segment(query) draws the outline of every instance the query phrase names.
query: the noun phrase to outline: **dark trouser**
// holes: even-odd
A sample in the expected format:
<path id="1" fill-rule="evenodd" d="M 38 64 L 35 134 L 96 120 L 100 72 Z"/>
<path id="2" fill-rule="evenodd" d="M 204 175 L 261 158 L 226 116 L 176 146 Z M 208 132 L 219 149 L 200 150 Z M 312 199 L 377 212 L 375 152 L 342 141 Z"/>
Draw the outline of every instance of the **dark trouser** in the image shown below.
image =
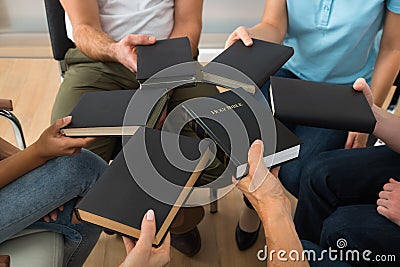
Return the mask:
<path id="1" fill-rule="evenodd" d="M 299 125 L 285 124 L 302 142 L 298 159 L 282 164 L 279 173 L 279 178 L 287 190 L 296 197 L 298 197 L 301 174 L 305 165 L 313 159 L 313 158 L 318 157 L 321 152 L 344 148 L 348 133 L 344 131 L 303 126 Z M 280 69 L 274 76 L 295 79 L 299 79 L 293 73 L 285 69 Z M 270 102 L 269 91 L 270 83 L 269 81 L 260 89 L 269 104 Z M 248 207 L 252 209 L 250 202 L 245 199 L 245 202 Z"/>
<path id="2" fill-rule="evenodd" d="M 69 115 L 72 110 L 84 92 L 101 91 L 122 90 L 139 89 L 139 84 L 136 79 L 136 75 L 119 63 L 94 61 L 85 55 L 79 50 L 75 48 L 68 51 L 65 57 L 65 62 L 67 66 L 66 72 L 55 101 L 52 112 L 52 122 L 59 118 Z M 203 96 L 210 96 L 218 93 L 217 87 L 206 84 L 200 84 L 193 88 L 188 88 L 176 89 L 169 103 L 169 110 L 186 100 L 194 97 Z M 98 138 L 87 148 L 108 162 L 112 159 L 116 146 L 118 149 L 118 142 L 121 142 L 119 138 L 106 137 L 102 138 Z M 212 181 L 219 177 L 224 170 L 224 166 L 216 159 L 203 173 L 200 179 L 201 184 Z M 181 134 L 188 136 L 197 136 L 189 127 L 185 127 Z"/>
<path id="3" fill-rule="evenodd" d="M 322 153 L 305 167 L 302 174 L 298 205 L 296 210 L 295 219 L 296 228 L 300 238 L 318 243 L 325 248 L 329 247 L 336 248 L 337 239 L 344 238 L 347 242 L 346 249 L 355 249 L 362 251 L 367 249 L 372 251 L 371 258 L 378 254 L 387 255 L 396 255 L 397 260 L 400 261 L 400 227 L 376 212 L 376 204 L 379 192 L 383 190 L 383 186 L 392 177 L 396 179 L 400 178 L 400 155 L 385 147 L 371 147 L 362 149 L 340 150 Z M 370 266 L 382 266 L 382 262 L 357 263 L 352 261 L 352 264 Z M 384 266 L 391 266 L 387 261 Z M 392 266 L 399 266 L 397 265 L 392 262 Z"/>
<path id="4" fill-rule="evenodd" d="M 322 152 L 344 148 L 348 133 L 344 131 L 303 126 L 299 125 L 285 124 L 303 143 L 301 144 L 300 149 L 299 158 L 295 160 L 282 164 L 279 173 L 279 178 L 282 182 L 282 183 L 289 192 L 298 198 L 300 179 L 302 171 L 305 165 Z M 285 69 L 280 69 L 274 76 L 296 79 L 299 79 L 293 73 Z M 270 103 L 269 92 L 270 82 L 267 82 L 261 89 L 269 104 Z"/>

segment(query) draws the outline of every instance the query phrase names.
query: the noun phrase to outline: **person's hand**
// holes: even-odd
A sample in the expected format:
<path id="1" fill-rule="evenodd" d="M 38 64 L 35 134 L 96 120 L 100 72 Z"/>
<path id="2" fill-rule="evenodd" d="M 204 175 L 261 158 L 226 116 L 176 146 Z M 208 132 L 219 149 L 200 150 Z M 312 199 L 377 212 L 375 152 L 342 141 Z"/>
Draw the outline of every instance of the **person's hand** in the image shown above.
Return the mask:
<path id="1" fill-rule="evenodd" d="M 385 184 L 382 191 L 379 194 L 379 198 L 377 202 L 378 207 L 377 208 L 378 213 L 382 215 L 396 224 L 400 227 L 400 183 L 392 178 Z"/>
<path id="2" fill-rule="evenodd" d="M 50 220 L 55 221 L 57 220 L 58 215 L 58 211 L 63 211 L 64 207 L 64 205 L 63 205 L 58 208 L 54 210 L 45 216 L 44 215 L 43 220 L 46 222 L 50 222 Z"/>
<path id="3" fill-rule="evenodd" d="M 345 149 L 360 148 L 364 148 L 366 147 L 369 135 L 369 134 L 354 132 L 349 132 L 348 135 L 345 145 Z"/>
<path id="4" fill-rule="evenodd" d="M 249 29 L 245 27 L 241 26 L 240 26 L 229 36 L 225 44 L 225 49 L 229 47 L 237 41 L 240 40 L 247 46 L 251 46 L 253 45 L 253 41 L 250 35 Z"/>
<path id="5" fill-rule="evenodd" d="M 363 78 L 358 78 L 353 85 L 353 89 L 357 91 L 362 91 L 368 102 L 371 108 L 374 104 L 374 101 L 372 92 L 365 79 Z"/>
<path id="6" fill-rule="evenodd" d="M 364 133 L 350 132 L 349 131 L 347 140 L 345 146 L 346 149 L 355 148 L 361 148 L 366 147 L 369 135 Z M 373 97 L 372 92 L 365 79 L 363 78 L 358 78 L 353 85 L 353 89 L 357 91 L 362 91 L 368 102 L 371 108 L 373 107 Z"/>
<path id="7" fill-rule="evenodd" d="M 69 116 L 58 120 L 52 125 L 44 131 L 37 141 L 30 147 L 35 150 L 37 155 L 38 156 L 46 160 L 49 160 L 56 157 L 63 156 L 72 155 L 80 153 L 82 147 L 85 147 L 91 143 L 95 138 L 73 138 L 67 137 L 61 133 L 60 129 L 66 126 L 71 122 L 72 118 L 73 117 Z"/>
<path id="8" fill-rule="evenodd" d="M 137 56 L 136 51 L 138 45 L 150 45 L 156 43 L 156 38 L 152 36 L 145 35 L 129 34 L 122 39 L 118 42 L 114 44 L 111 48 L 117 61 L 124 65 L 128 69 L 133 72 L 137 72 Z"/>
<path id="9" fill-rule="evenodd" d="M 139 239 L 136 243 L 132 240 L 128 238 L 124 237 L 123 238 L 127 254 L 127 256 L 124 261 L 119 267 L 158 267 L 165 266 L 169 263 L 170 259 L 170 235 L 168 234 L 163 243 L 160 247 L 156 248 L 152 247 L 152 242 L 155 236 L 156 230 L 155 215 L 153 210 L 149 210 L 144 216 L 141 226 L 141 231 Z"/>
<path id="10" fill-rule="evenodd" d="M 290 202 L 287 198 L 280 182 L 265 166 L 263 156 L 264 149 L 263 142 L 259 140 L 255 140 L 251 146 L 248 155 L 249 172 L 247 176 L 238 181 L 234 178 L 231 179 L 236 185 L 245 195 L 249 200 L 259 215 L 265 210 L 271 211 L 277 203 L 282 204 L 286 207 L 289 213 L 291 211 Z"/>

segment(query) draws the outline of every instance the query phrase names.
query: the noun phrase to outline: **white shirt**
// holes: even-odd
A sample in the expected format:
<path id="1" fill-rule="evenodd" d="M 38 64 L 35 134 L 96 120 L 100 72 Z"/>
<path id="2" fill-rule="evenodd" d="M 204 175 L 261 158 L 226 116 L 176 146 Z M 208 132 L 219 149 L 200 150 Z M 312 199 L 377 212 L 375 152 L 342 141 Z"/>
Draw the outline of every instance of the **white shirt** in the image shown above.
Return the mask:
<path id="1" fill-rule="evenodd" d="M 108 34 L 117 41 L 120 40 L 128 34 L 145 34 L 155 36 L 158 40 L 163 39 L 167 39 L 171 34 L 174 24 L 174 0 L 98 0 L 100 22 L 104 32 Z M 74 42 L 71 21 L 66 13 L 66 25 L 68 37 Z"/>

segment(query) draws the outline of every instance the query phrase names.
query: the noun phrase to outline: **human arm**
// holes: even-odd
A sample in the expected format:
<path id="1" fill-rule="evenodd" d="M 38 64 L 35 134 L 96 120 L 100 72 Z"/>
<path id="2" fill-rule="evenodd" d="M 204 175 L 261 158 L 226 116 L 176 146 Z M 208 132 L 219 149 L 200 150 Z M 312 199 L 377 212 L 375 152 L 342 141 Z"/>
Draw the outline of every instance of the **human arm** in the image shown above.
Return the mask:
<path id="1" fill-rule="evenodd" d="M 196 55 L 199 42 L 202 25 L 202 20 L 203 0 L 175 0 L 174 21 L 174 26 L 169 38 L 185 37 L 186 35 L 189 39 L 193 55 Z"/>
<path id="2" fill-rule="evenodd" d="M 170 259 L 170 238 L 169 233 L 160 247 L 156 248 L 152 248 L 152 242 L 155 236 L 156 230 L 155 215 L 153 210 L 149 210 L 144 216 L 141 227 L 141 233 L 139 239 L 135 245 L 134 241 L 128 238 L 124 237 L 123 238 L 127 254 L 127 256 L 124 261 L 119 267 L 160 267 L 165 266 L 169 263 Z"/>
<path id="3" fill-rule="evenodd" d="M 156 41 L 155 37 L 144 35 L 129 34 L 122 39 L 117 41 L 112 38 L 106 33 L 102 29 L 99 16 L 97 0 L 87 0 L 83 1 L 77 0 L 60 0 L 61 3 L 64 9 L 67 13 L 72 23 L 74 40 L 77 47 L 85 54 L 92 59 L 104 62 L 119 62 L 133 72 L 136 72 L 137 67 L 136 50 L 136 45 L 143 45 L 152 44 Z"/>
<path id="4" fill-rule="evenodd" d="M 269 252 L 273 251 L 277 252 L 282 250 L 286 252 L 286 255 L 281 256 L 282 260 L 275 254 L 273 258 L 268 257 L 267 262 L 267 266 L 309 266 L 307 261 L 293 261 L 288 256 L 289 252 L 295 250 L 301 255 L 303 249 L 299 239 L 292 219 L 290 202 L 284 193 L 283 188 L 278 179 L 272 173 L 268 171 L 264 164 L 263 157 L 263 144 L 259 139 L 252 144 L 248 156 L 249 170 L 249 174 L 238 182 L 234 178 L 233 180 L 238 188 L 242 191 L 252 204 L 262 221 L 266 239 L 266 243 Z"/>
<path id="5" fill-rule="evenodd" d="M 374 104 L 374 98 L 372 92 L 370 88 L 364 79 L 360 78 L 354 83 L 353 88 L 358 91 L 363 91 L 363 92 L 369 103 L 373 112 L 377 122 L 373 133 L 375 136 L 383 140 L 390 148 L 399 153 L 400 153 L 400 118 L 390 113 Z"/>
<path id="6" fill-rule="evenodd" d="M 71 117 L 65 117 L 65 118 L 57 120 L 54 124 L 45 130 L 37 141 L 27 148 L 1 161 L 0 162 L 0 188 L 4 187 L 4 186 L 30 171 L 42 165 L 49 160 L 59 156 L 72 155 L 80 152 L 82 147 L 87 146 L 94 138 L 70 138 L 65 136 L 60 133 L 60 129 L 71 123 Z"/>
<path id="7" fill-rule="evenodd" d="M 371 82 L 371 88 L 374 94 L 374 102 L 378 108 L 382 106 L 393 83 L 399 72 L 400 64 L 400 35 L 397 33 L 400 26 L 400 14 L 396 14 L 388 10 L 387 9 L 383 32 L 378 55 Z M 368 134 L 349 132 L 348 138 L 346 142 L 345 148 L 354 148 L 365 147 L 368 139 Z"/>
<path id="8" fill-rule="evenodd" d="M 387 11 L 378 55 L 371 81 L 371 88 L 374 95 L 374 102 L 378 107 L 382 106 L 393 83 L 399 72 L 400 64 L 400 36 L 399 32 L 400 24 L 400 14 L 396 14 L 388 10 Z"/>
<path id="9" fill-rule="evenodd" d="M 235 41 L 242 40 L 246 46 L 251 46 L 253 43 L 251 38 L 254 38 L 276 43 L 282 43 L 287 31 L 288 17 L 287 13 L 286 0 L 268 0 L 265 5 L 264 12 L 263 16 L 260 22 L 251 28 L 247 28 L 242 26 L 238 27 L 228 38 L 226 42 L 225 47 L 230 47 Z"/>
<path id="10" fill-rule="evenodd" d="M 20 149 L 14 146 L 5 140 L 1 138 L 0 139 L 0 160 L 2 160 L 20 151 Z"/>

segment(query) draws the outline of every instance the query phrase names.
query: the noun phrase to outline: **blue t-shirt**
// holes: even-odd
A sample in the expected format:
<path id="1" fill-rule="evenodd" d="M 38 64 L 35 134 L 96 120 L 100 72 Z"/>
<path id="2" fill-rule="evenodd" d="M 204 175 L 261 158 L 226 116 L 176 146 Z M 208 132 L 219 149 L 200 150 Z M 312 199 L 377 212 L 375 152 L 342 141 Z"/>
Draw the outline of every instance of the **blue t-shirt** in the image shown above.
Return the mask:
<path id="1" fill-rule="evenodd" d="M 288 20 L 288 27 L 287 34 L 283 43 L 294 48 L 295 54 L 284 67 L 302 79 L 307 80 L 350 85 L 359 77 L 363 77 L 370 81 L 377 56 L 379 47 L 375 39 L 383 26 L 386 10 L 400 14 L 400 0 L 287 0 Z"/>

